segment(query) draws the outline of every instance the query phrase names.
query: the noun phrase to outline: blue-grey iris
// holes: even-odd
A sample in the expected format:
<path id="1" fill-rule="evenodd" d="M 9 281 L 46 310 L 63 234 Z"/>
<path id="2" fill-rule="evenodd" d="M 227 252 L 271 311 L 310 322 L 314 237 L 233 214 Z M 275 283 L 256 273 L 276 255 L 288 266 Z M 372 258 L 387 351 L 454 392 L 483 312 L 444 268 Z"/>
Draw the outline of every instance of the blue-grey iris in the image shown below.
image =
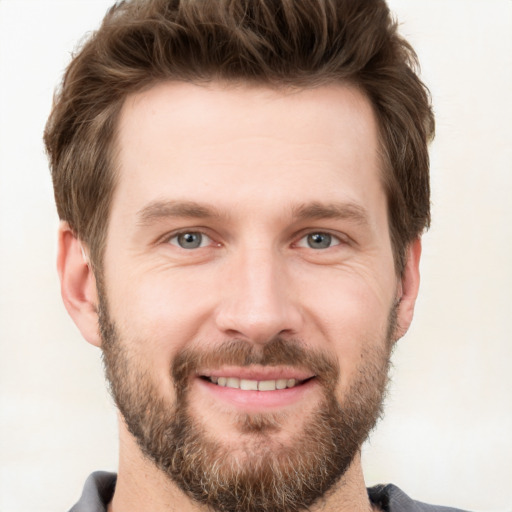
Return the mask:
<path id="1" fill-rule="evenodd" d="M 202 243 L 203 238 L 201 233 L 193 232 L 188 233 L 183 233 L 177 236 L 177 241 L 180 247 L 187 249 L 194 249 L 200 247 Z"/>
<path id="2" fill-rule="evenodd" d="M 308 246 L 314 249 L 323 249 L 327 248 L 331 246 L 332 238 L 330 234 L 324 233 L 315 233 L 308 235 L 307 240 Z"/>

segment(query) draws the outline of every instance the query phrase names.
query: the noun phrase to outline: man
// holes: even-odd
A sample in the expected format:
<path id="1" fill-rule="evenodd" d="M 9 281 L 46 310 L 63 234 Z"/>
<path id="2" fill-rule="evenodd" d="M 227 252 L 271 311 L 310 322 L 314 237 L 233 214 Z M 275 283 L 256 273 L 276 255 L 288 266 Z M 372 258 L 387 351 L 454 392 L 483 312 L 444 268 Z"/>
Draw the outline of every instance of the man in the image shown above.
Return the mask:
<path id="1" fill-rule="evenodd" d="M 65 306 L 85 338 L 102 349 L 108 381 L 120 414 L 120 455 L 118 475 L 97 472 L 88 480 L 81 500 L 71 511 L 277 511 L 450 510 L 418 504 L 392 485 L 365 489 L 359 450 L 380 415 L 392 347 L 410 326 L 419 284 L 420 236 L 429 223 L 428 141 L 433 137 L 433 119 L 427 92 L 414 72 L 415 53 L 398 35 L 384 1 L 199 1 L 141 0 L 118 3 L 72 61 L 66 73 L 45 132 L 60 218 L 58 267 Z"/>

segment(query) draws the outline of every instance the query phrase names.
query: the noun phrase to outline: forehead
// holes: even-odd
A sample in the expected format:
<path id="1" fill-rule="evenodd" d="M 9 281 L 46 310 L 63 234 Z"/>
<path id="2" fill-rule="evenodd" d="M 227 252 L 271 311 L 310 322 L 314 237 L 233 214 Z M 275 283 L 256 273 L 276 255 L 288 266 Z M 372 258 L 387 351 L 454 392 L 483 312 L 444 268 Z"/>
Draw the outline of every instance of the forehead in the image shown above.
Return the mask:
<path id="1" fill-rule="evenodd" d="M 214 202 L 219 206 L 234 204 L 250 206 L 253 201 L 268 202 L 355 201 L 375 201 L 375 194 L 382 193 L 377 128 L 372 108 L 366 97 L 354 87 L 338 84 L 298 90 L 215 83 L 203 86 L 173 82 L 159 84 L 146 91 L 128 97 L 121 112 L 118 133 L 120 173 L 112 208 L 124 205 L 140 211 L 147 202 L 171 196 L 175 199 Z"/>

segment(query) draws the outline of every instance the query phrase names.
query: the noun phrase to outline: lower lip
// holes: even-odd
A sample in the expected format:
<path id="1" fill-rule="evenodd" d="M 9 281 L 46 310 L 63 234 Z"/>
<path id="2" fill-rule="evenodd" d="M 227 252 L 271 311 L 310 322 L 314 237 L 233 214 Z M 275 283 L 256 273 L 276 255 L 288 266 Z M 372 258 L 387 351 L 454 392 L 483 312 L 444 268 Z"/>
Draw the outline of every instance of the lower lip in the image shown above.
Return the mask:
<path id="1" fill-rule="evenodd" d="M 318 385 L 317 380 L 313 378 L 295 387 L 281 390 L 267 391 L 248 391 L 235 388 L 223 387 L 201 378 L 197 378 L 197 382 L 202 389 L 215 399 L 222 401 L 249 412 L 259 412 L 267 410 L 278 409 L 296 404 L 304 399 L 305 395 L 312 392 Z"/>

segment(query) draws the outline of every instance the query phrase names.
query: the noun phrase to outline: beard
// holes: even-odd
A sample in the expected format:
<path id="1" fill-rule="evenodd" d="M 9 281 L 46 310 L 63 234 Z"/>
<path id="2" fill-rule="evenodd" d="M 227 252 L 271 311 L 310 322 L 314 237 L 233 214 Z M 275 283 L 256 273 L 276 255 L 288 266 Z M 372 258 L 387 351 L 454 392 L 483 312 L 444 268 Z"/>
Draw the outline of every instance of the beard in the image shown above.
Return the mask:
<path id="1" fill-rule="evenodd" d="M 129 352 L 117 327 L 109 315 L 104 294 L 100 294 L 99 319 L 105 370 L 111 393 L 128 429 L 136 440 L 143 454 L 188 496 L 198 503 L 220 512 L 294 512 L 305 510 L 327 494 L 342 478 L 381 415 L 386 386 L 397 309 L 391 311 L 386 337 L 365 350 L 354 378 L 341 400 L 336 399 L 336 391 L 339 380 L 339 363 L 324 353 L 305 348 L 300 340 L 274 338 L 260 348 L 245 340 L 230 340 L 212 349 L 186 349 L 176 355 L 170 369 L 176 397 L 173 404 L 159 393 L 150 368 L 143 368 Z M 310 370 L 322 388 L 322 398 L 309 415 L 298 419 L 304 424 L 297 434 L 286 444 L 274 442 L 272 434 L 282 429 L 283 413 L 239 414 L 233 419 L 245 442 L 232 446 L 218 440 L 208 432 L 208 426 L 193 414 L 189 395 L 191 378 L 199 368 L 214 368 L 223 365 L 246 366 L 255 365 L 272 366 L 283 365 Z"/>

